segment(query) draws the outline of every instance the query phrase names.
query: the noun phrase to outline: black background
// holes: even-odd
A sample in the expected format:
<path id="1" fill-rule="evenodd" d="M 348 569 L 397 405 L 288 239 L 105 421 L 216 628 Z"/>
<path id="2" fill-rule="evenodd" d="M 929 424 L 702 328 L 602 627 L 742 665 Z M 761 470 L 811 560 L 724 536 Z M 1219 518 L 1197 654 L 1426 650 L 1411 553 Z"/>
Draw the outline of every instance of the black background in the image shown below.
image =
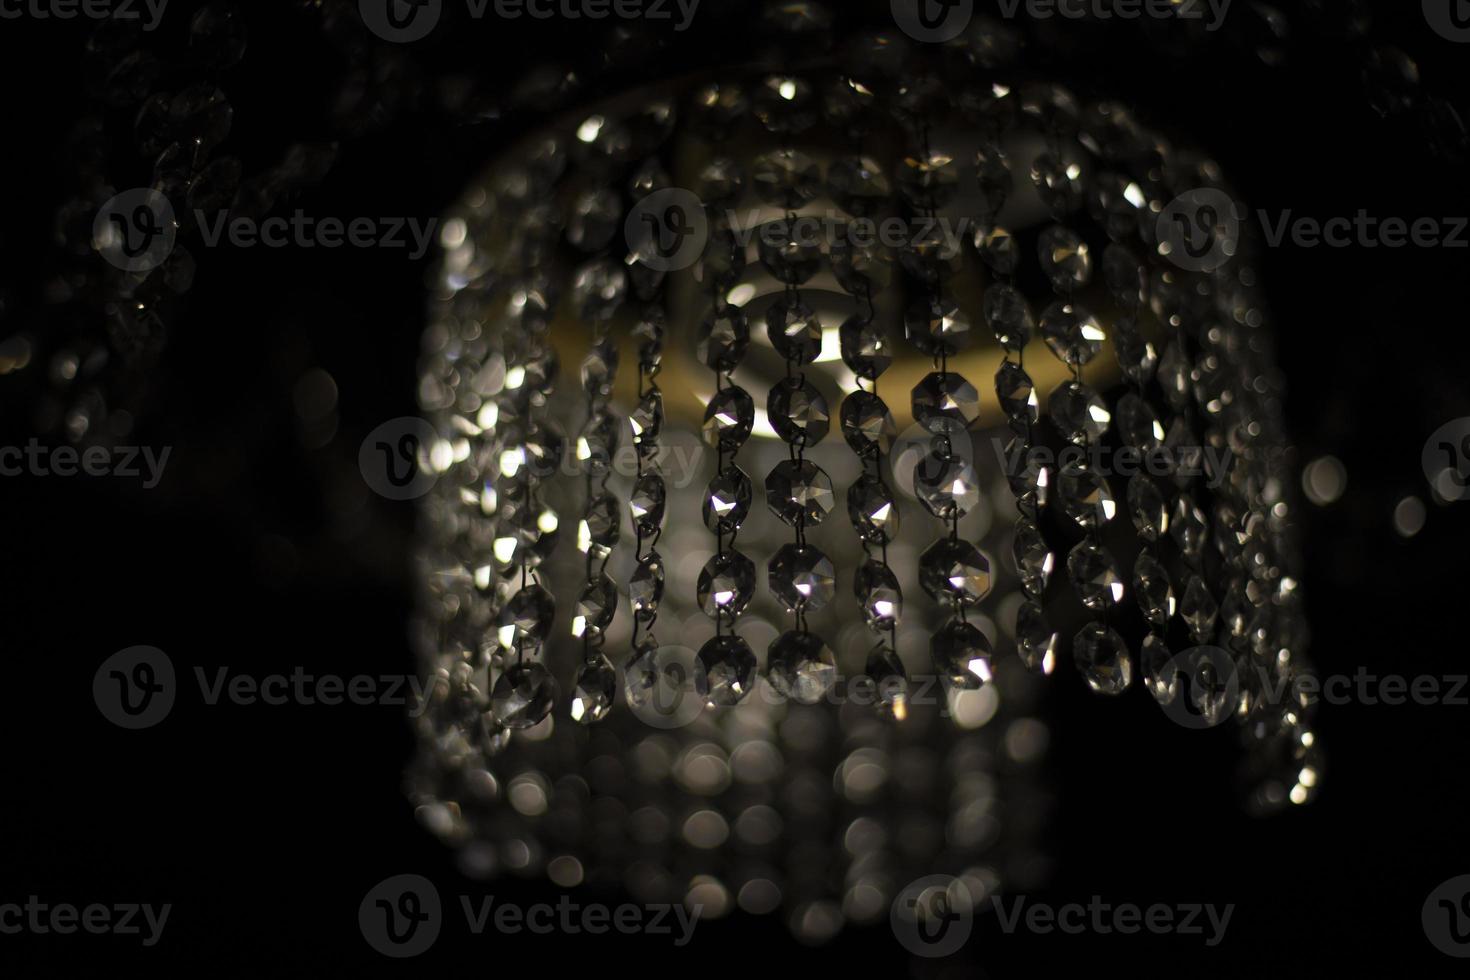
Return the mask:
<path id="1" fill-rule="evenodd" d="M 393 673 L 412 669 L 405 637 L 413 508 L 367 494 L 356 469 L 357 444 L 379 422 L 411 413 L 426 264 L 392 251 L 216 249 L 200 256 L 198 279 L 146 381 L 136 442 L 174 447 L 164 484 L 148 492 L 125 480 L 4 479 L 4 778 L 0 780 L 0 901 L 173 903 L 162 943 L 149 950 L 122 936 L 0 936 L 0 964 L 14 977 L 191 962 L 218 975 L 393 968 L 364 944 L 355 919 L 363 892 L 390 873 L 427 874 L 450 903 L 459 894 L 555 899 L 555 890 L 506 881 L 479 886 L 457 876 L 449 853 L 415 823 L 399 778 L 413 748 L 401 710 L 393 707 L 204 707 L 186 696 L 157 729 L 124 733 L 100 717 L 89 693 L 96 665 L 116 649 L 143 643 L 166 649 L 181 672 L 226 665 L 253 673 Z M 1063 682 L 1052 686 L 1055 877 L 1046 900 L 1236 903 L 1226 942 L 1206 950 L 1198 937 L 1006 935 L 984 922 L 962 960 L 911 964 L 885 928 L 849 932 L 820 950 L 795 945 L 778 922 L 740 917 L 703 925 L 683 951 L 656 937 L 468 936 L 455 920 L 412 969 L 743 972 L 848 969 L 884 974 L 1011 976 L 1112 960 L 1136 975 L 1283 975 L 1294 965 L 1400 961 L 1421 976 L 1450 975 L 1459 965 L 1429 947 L 1419 909 L 1436 884 L 1470 869 L 1463 837 L 1469 706 L 1325 707 L 1317 724 L 1328 751 L 1327 785 L 1315 806 L 1260 822 L 1242 815 L 1233 790 L 1229 733 L 1184 734 L 1134 690 L 1115 704 Z M 1470 507 L 1429 504 L 1426 528 L 1408 541 L 1392 532 L 1393 505 L 1408 492 L 1430 500 L 1419 460 L 1425 438 L 1444 421 L 1467 415 L 1466 249 L 1284 248 L 1262 262 L 1289 385 L 1288 425 L 1306 461 L 1330 451 L 1349 471 L 1347 494 L 1327 508 L 1304 505 L 1305 583 L 1321 673 L 1465 674 L 1463 553 Z M 1316 33 L 1309 11 L 1284 6 L 1296 30 L 1280 68 L 1222 44 L 1175 61 L 1136 56 L 1124 26 L 1061 36 L 1078 51 L 1056 55 L 1085 94 L 1110 92 L 1209 149 L 1255 205 L 1323 218 L 1365 210 L 1405 218 L 1468 215 L 1465 158 L 1440 154 L 1412 114 L 1383 117 L 1369 106 L 1361 70 L 1370 44 L 1397 44 L 1417 58 L 1424 87 L 1464 109 L 1470 50 L 1432 34 L 1415 3 L 1377 4 L 1367 40 Z M 249 5 L 250 52 L 221 83 L 235 109 L 234 130 L 222 148 L 258 170 L 295 141 L 341 141 L 333 173 L 293 201 L 314 215 L 436 216 L 507 135 L 536 120 L 523 112 L 468 125 L 436 107 L 433 73 L 464 71 L 489 105 L 536 64 L 596 59 L 602 35 L 563 23 L 467 23 L 390 58 L 376 83 L 399 104 L 345 133 L 335 112 L 342 62 L 323 41 L 319 9 L 286 3 Z M 88 104 L 80 23 L 0 21 L 4 305 L 0 334 L 54 329 L 42 295 L 57 253 L 52 224 L 75 168 L 65 137 Z M 745 7 L 705 0 L 697 27 L 654 63 L 659 70 L 739 57 Z M 292 403 L 293 385 L 310 368 L 328 370 L 339 388 L 337 436 L 324 447 L 304 448 Z M 7 444 L 24 442 L 34 421 L 28 381 L 0 377 Z M 117 154 L 117 188 L 145 184 L 149 162 Z M 153 44 L 178 45 L 188 5 L 176 0 Z"/>

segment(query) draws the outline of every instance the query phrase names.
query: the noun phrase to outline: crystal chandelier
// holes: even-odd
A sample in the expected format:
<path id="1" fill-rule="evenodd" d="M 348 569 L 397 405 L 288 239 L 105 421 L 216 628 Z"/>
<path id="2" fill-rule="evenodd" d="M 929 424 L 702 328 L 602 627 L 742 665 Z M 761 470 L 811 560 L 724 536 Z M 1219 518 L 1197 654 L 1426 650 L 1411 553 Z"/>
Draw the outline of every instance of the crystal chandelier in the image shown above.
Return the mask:
<path id="1" fill-rule="evenodd" d="M 1117 103 L 1089 103 L 1019 67 L 1004 31 L 985 24 L 921 57 L 894 35 L 864 36 L 829 62 L 722 72 L 613 98 L 547 124 L 496 159 L 447 216 L 420 372 L 420 402 L 436 434 L 420 461 L 439 478 L 422 505 L 418 647 L 436 697 L 416 722 L 421 746 L 410 789 L 422 816 L 475 874 L 543 874 L 558 884 L 616 883 L 643 899 L 784 915 L 798 937 L 821 941 L 846 923 L 882 920 L 903 885 L 924 874 L 951 874 L 978 899 L 1028 874 L 1042 805 L 1036 785 L 1051 722 L 1036 711 L 1040 685 L 1079 683 L 1108 698 L 1140 685 L 1183 726 L 1239 728 L 1249 803 L 1262 812 L 1309 801 L 1317 789 L 1317 747 L 1303 703 L 1279 695 L 1308 669 L 1293 540 L 1290 470 L 1269 328 L 1245 234 L 1215 164 L 1166 140 Z"/>

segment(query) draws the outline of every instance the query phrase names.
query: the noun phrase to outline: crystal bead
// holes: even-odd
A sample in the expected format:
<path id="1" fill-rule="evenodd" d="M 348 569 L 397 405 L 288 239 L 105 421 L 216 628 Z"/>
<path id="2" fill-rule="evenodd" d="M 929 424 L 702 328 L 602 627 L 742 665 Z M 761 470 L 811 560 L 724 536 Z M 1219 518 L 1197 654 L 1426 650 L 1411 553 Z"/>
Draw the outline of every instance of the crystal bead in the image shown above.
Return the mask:
<path id="1" fill-rule="evenodd" d="M 603 492 L 590 501 L 578 529 L 578 550 L 599 560 L 606 558 L 617 544 L 620 534 L 619 506 L 615 496 Z"/>
<path id="2" fill-rule="evenodd" d="M 530 584 L 517 591 L 506 604 L 500 615 L 499 641 L 503 648 L 511 650 L 539 645 L 548 635 L 555 615 L 555 602 L 550 593 L 540 585 Z"/>
<path id="3" fill-rule="evenodd" d="M 1038 597 L 1045 591 L 1054 567 L 1055 558 L 1034 518 L 1022 517 L 1016 522 L 1013 543 L 1013 554 L 1023 589 L 1031 596 Z"/>
<path id="4" fill-rule="evenodd" d="M 900 622 L 902 607 L 902 594 L 897 578 L 891 570 L 881 562 L 870 559 L 860 566 L 854 577 L 854 593 L 863 611 L 864 618 L 869 628 L 875 631 L 888 631 Z"/>
<path id="5" fill-rule="evenodd" d="M 635 526 L 643 537 L 647 537 L 656 534 L 663 520 L 666 502 L 666 490 L 664 480 L 656 473 L 645 473 L 635 484 L 629 498 L 629 506 Z"/>
<path id="6" fill-rule="evenodd" d="M 900 264 L 915 280 L 937 288 L 941 283 L 959 276 L 963 270 L 963 256 L 957 240 L 952 243 L 942 228 L 935 225 L 927 225 L 920 219 L 915 219 L 912 235 L 901 242 L 898 252 Z"/>
<path id="7" fill-rule="evenodd" d="M 993 221 L 1011 195 L 1013 178 L 1008 160 L 1002 151 L 994 145 L 987 145 L 976 153 L 976 176 L 980 200 L 976 212 L 987 221 Z"/>
<path id="8" fill-rule="evenodd" d="M 1176 498 L 1171 518 L 1170 532 L 1181 553 L 1190 561 L 1198 559 L 1202 552 L 1208 536 L 1209 528 L 1207 518 L 1188 493 L 1182 493 Z"/>
<path id="9" fill-rule="evenodd" d="M 1052 628 L 1040 603 L 1027 599 L 1018 606 L 1015 633 L 1018 654 L 1026 668 L 1035 673 L 1050 675 L 1054 669 L 1058 636 Z"/>
<path id="10" fill-rule="evenodd" d="M 1213 632 L 1219 615 L 1219 605 L 1200 576 L 1192 575 L 1188 583 L 1181 602 L 1179 611 L 1197 641 L 1204 642 Z"/>
<path id="11" fill-rule="evenodd" d="M 944 539 L 931 546 L 920 556 L 919 571 L 920 585 L 931 598 L 942 605 L 973 606 L 982 600 L 991 590 L 991 573 L 989 559 L 973 545 L 965 541 Z"/>
<path id="12" fill-rule="evenodd" d="M 213 3 L 200 8 L 193 16 L 190 23 L 188 45 L 191 53 L 202 64 L 206 64 L 216 71 L 223 71 L 234 67 L 244 55 L 248 37 L 245 19 L 233 4 Z"/>
<path id="13" fill-rule="evenodd" d="M 819 550 L 809 545 L 788 544 L 779 549 L 771 560 L 768 571 L 768 583 L 772 594 L 790 613 L 800 609 L 810 612 L 823 608 L 833 597 L 835 585 L 835 572 L 831 561 Z"/>
<path id="14" fill-rule="evenodd" d="M 730 230 L 715 228 L 710 231 L 696 268 L 697 280 L 707 287 L 730 288 L 740 279 L 746 268 L 746 251 Z"/>
<path id="15" fill-rule="evenodd" d="M 1048 401 L 1048 414 L 1058 432 L 1070 442 L 1080 445 L 1095 443 L 1105 434 L 1111 421 L 1111 414 L 1101 396 L 1089 385 L 1073 380 L 1062 382 L 1051 394 Z"/>
<path id="16" fill-rule="evenodd" d="M 738 162 L 728 157 L 715 157 L 702 169 L 696 181 L 695 194 L 707 208 L 728 208 L 737 203 L 745 188 L 745 175 Z"/>
<path id="17" fill-rule="evenodd" d="M 701 610 L 709 617 L 733 620 L 746 608 L 755 591 L 755 571 L 752 561 L 740 552 L 731 550 L 715 555 L 705 564 L 697 579 L 697 597 Z"/>
<path id="18" fill-rule="evenodd" d="M 1101 623 L 1092 623 L 1085 626 L 1076 634 L 1073 644 L 1074 658 L 1078 669 L 1093 692 L 1109 695 L 1119 695 L 1130 686 L 1132 678 L 1132 662 L 1126 645 L 1117 632 Z"/>
<path id="19" fill-rule="evenodd" d="M 1152 214 L 1144 210 L 1147 202 L 1143 190 L 1128 177 L 1114 173 L 1097 174 L 1091 193 L 1088 197 L 1089 211 L 1111 239 L 1119 242 L 1137 232 L 1141 218 Z"/>
<path id="20" fill-rule="evenodd" d="M 629 419 L 635 443 L 641 446 L 653 442 L 661 433 L 664 411 L 661 392 L 656 388 L 647 392 L 630 414 Z"/>
<path id="21" fill-rule="evenodd" d="M 1163 637 L 1151 633 L 1144 638 L 1140 652 L 1140 663 L 1145 685 L 1156 701 L 1163 706 L 1173 705 L 1178 695 L 1181 682 L 1181 673 Z"/>
<path id="22" fill-rule="evenodd" d="M 608 244 L 619 229 L 622 217 L 622 202 L 618 192 L 605 188 L 585 191 L 574 199 L 566 225 L 566 236 L 569 243 L 583 251 L 596 252 Z"/>
<path id="23" fill-rule="evenodd" d="M 768 395 L 767 418 L 779 438 L 793 446 L 809 447 L 818 444 L 827 434 L 830 427 L 830 415 L 826 400 L 811 382 L 789 377 L 777 382 Z"/>
<path id="24" fill-rule="evenodd" d="M 1223 649 L 1202 646 L 1191 653 L 1189 665 L 1188 690 L 1191 704 L 1199 716 L 1199 721 L 1209 728 L 1224 721 L 1239 703 L 1239 687 L 1235 665 Z"/>
<path id="25" fill-rule="evenodd" d="M 752 104 L 753 112 L 769 132 L 782 135 L 804 132 L 817 121 L 820 107 L 816 91 L 806 80 L 785 75 L 774 75 L 766 77 L 754 93 Z"/>
<path id="26" fill-rule="evenodd" d="M 1247 596 L 1239 581 L 1233 581 L 1228 588 L 1221 609 L 1222 623 L 1231 636 L 1238 639 L 1245 639 L 1250 631 L 1250 626 L 1256 611 Z"/>
<path id="27" fill-rule="evenodd" d="M 575 607 L 572 625 L 572 635 L 576 637 L 597 637 L 611 624 L 615 614 L 618 596 L 615 585 L 607 575 L 601 573 L 586 584 Z"/>
<path id="28" fill-rule="evenodd" d="M 986 290 L 983 301 L 983 316 L 996 338 L 1007 351 L 1018 352 L 1029 343 L 1035 328 L 1034 318 L 1030 305 L 1020 291 L 1006 283 L 995 283 Z"/>
<path id="29" fill-rule="evenodd" d="M 694 666 L 694 678 L 696 693 L 711 707 L 731 706 L 737 704 L 749 695 L 757 679 L 757 660 L 745 640 L 734 634 L 712 637 L 699 651 Z"/>
<path id="30" fill-rule="evenodd" d="M 897 539 L 900 511 L 887 486 L 880 478 L 872 474 L 864 474 L 848 488 L 847 500 L 849 517 L 858 535 L 863 541 L 873 544 L 885 544 Z"/>
<path id="31" fill-rule="evenodd" d="M 861 456 L 873 452 L 888 453 L 896 434 L 895 423 L 885 403 L 877 396 L 868 392 L 859 390 L 849 394 L 842 404 L 840 415 L 841 427 L 844 438 L 853 451 Z"/>
<path id="32" fill-rule="evenodd" d="M 624 695 L 629 707 L 635 710 L 645 708 L 652 704 L 657 696 L 664 674 L 659 658 L 659 644 L 655 637 L 649 634 L 638 641 L 631 656 L 624 665 L 623 670 L 625 684 Z"/>
<path id="33" fill-rule="evenodd" d="M 1074 232 L 1064 227 L 1054 225 L 1044 230 L 1038 238 L 1038 250 L 1041 266 L 1057 293 L 1066 294 L 1087 286 L 1091 279 L 1092 263 L 1088 245 Z"/>
<path id="34" fill-rule="evenodd" d="M 1114 241 L 1104 250 L 1102 266 L 1104 282 L 1108 290 L 1123 310 L 1130 312 L 1138 309 L 1142 305 L 1146 283 L 1145 269 L 1136 256 L 1126 247 Z"/>
<path id="35" fill-rule="evenodd" d="M 1062 156 L 1048 151 L 1039 155 L 1033 163 L 1030 174 L 1039 196 L 1057 218 L 1081 206 L 1084 196 L 1082 180 L 1082 169 Z"/>
<path id="36" fill-rule="evenodd" d="M 1160 561 L 1148 551 L 1141 551 L 1135 563 L 1133 578 L 1135 600 L 1144 616 L 1154 626 L 1164 628 L 1175 611 L 1176 602 L 1169 573 Z"/>
<path id="37" fill-rule="evenodd" d="M 905 317 L 906 337 L 918 350 L 927 355 L 954 354 L 971 345 L 974 340 L 970 318 L 951 297 L 942 293 L 935 295 L 921 295 L 909 304 Z"/>
<path id="38" fill-rule="evenodd" d="M 750 339 L 749 325 L 742 309 L 733 305 L 727 305 L 723 309 L 711 311 L 702 322 L 696 352 L 701 363 L 713 370 L 724 372 L 730 371 L 737 367 L 745 355 Z"/>
<path id="39" fill-rule="evenodd" d="M 725 139 L 733 125 L 741 119 L 749 109 L 749 100 L 738 85 L 711 83 L 696 87 L 691 100 L 691 121 L 695 128 L 707 137 L 717 140 Z"/>
<path id="40" fill-rule="evenodd" d="M 615 670 L 605 655 L 598 655 L 592 659 L 582 664 L 576 676 L 574 690 L 570 706 L 570 714 L 573 720 L 582 724 L 591 724 L 605 719 L 611 712 L 615 697 L 617 677 Z"/>
<path id="41" fill-rule="evenodd" d="M 992 650 L 990 642 L 978 628 L 962 620 L 952 620 L 935 632 L 931 639 L 931 655 L 936 672 L 954 687 L 974 691 L 992 680 Z"/>
<path id="42" fill-rule="evenodd" d="M 886 245 L 877 241 L 853 241 L 845 228 L 830 245 L 829 256 L 833 273 L 843 289 L 854 296 L 869 297 L 879 294 L 892 281 L 893 269 L 892 257 Z"/>
<path id="43" fill-rule="evenodd" d="M 754 402 L 750 395 L 742 388 L 732 386 L 720 389 L 711 399 L 704 415 L 703 432 L 706 445 L 728 452 L 737 451 L 750 435 L 754 424 Z"/>
<path id="44" fill-rule="evenodd" d="M 1045 506 L 1050 495 L 1051 472 L 1045 462 L 1046 456 L 1040 449 L 1029 445 L 1026 436 L 1016 434 L 1007 444 L 1005 451 L 1006 478 L 1019 507 L 1024 513 L 1034 516 L 1037 508 Z"/>
<path id="45" fill-rule="evenodd" d="M 1189 406 L 1191 387 L 1191 366 L 1177 340 L 1172 340 L 1166 345 L 1157 367 L 1157 377 L 1167 403 L 1175 412 L 1182 412 Z"/>
<path id="46" fill-rule="evenodd" d="M 1009 276 L 1014 274 L 1019 264 L 1019 248 L 1013 235 L 1008 229 L 998 226 L 978 227 L 973 236 L 973 242 L 978 254 L 993 274 L 1001 276 Z"/>
<path id="47" fill-rule="evenodd" d="M 541 663 L 531 662 L 510 665 L 497 680 L 491 693 L 491 712 L 500 726 L 515 730 L 529 729 L 549 717 L 558 695 L 557 686 L 549 671 Z"/>
<path id="48" fill-rule="evenodd" d="M 837 680 L 837 670 L 833 653 L 820 638 L 808 632 L 788 631 L 777 638 L 768 649 L 767 664 L 767 676 L 773 688 L 783 697 L 800 704 L 810 705 L 818 703 L 831 691 Z"/>
<path id="49" fill-rule="evenodd" d="M 618 367 L 618 353 L 616 345 L 605 339 L 594 344 L 582 362 L 580 371 L 583 388 L 589 395 L 605 397 L 611 393 L 613 380 Z"/>
<path id="50" fill-rule="evenodd" d="M 738 467 L 728 466 L 725 471 L 712 478 L 707 488 L 702 507 L 704 522 L 711 532 L 725 534 L 740 528 L 748 514 L 753 496 L 752 484 L 747 474 Z"/>
<path id="51" fill-rule="evenodd" d="M 1124 584 L 1112 555 L 1101 545 L 1087 539 L 1076 545 L 1069 554 L 1068 561 L 1069 576 L 1080 600 L 1089 610 L 1100 611 L 1121 601 L 1125 591 Z"/>
<path id="52" fill-rule="evenodd" d="M 828 84 L 824 101 L 824 116 L 829 124 L 855 141 L 870 131 L 878 114 L 875 110 L 876 98 L 873 91 L 854 78 L 840 76 L 831 79 Z M 861 158 L 864 168 L 878 165 L 866 158 Z M 844 209 L 853 210 L 833 193 L 834 198 Z M 886 188 L 882 197 L 887 198 L 890 193 Z"/>
<path id="53" fill-rule="evenodd" d="M 1001 406 L 1011 421 L 1024 425 L 1034 423 L 1039 416 L 1039 403 L 1032 380 L 1020 365 L 1011 361 L 1003 361 L 996 375 L 995 382 L 997 394 Z"/>
<path id="54" fill-rule="evenodd" d="M 610 259 L 594 259 L 580 267 L 574 274 L 572 288 L 573 301 L 580 317 L 588 321 L 610 320 L 615 314 L 627 295 L 627 277 L 622 267 Z"/>
<path id="55" fill-rule="evenodd" d="M 868 216 L 886 207 L 892 195 L 891 185 L 877 161 L 869 157 L 853 156 L 841 158 L 833 162 L 828 169 L 827 186 L 829 196 L 845 211 L 856 216 Z"/>
<path id="56" fill-rule="evenodd" d="M 1133 320 L 1122 318 L 1114 323 L 1114 350 L 1122 373 L 1126 379 L 1140 386 L 1145 385 L 1153 378 L 1159 360 L 1153 344 L 1145 338 Z"/>
<path id="57" fill-rule="evenodd" d="M 767 223 L 756 229 L 757 252 L 764 267 L 778 280 L 789 285 L 801 285 L 814 276 L 821 266 L 821 243 L 816 236 L 802 234 L 798 224 L 781 219 Z"/>
<path id="58" fill-rule="evenodd" d="M 1082 528 L 1089 529 L 1100 527 L 1112 520 L 1116 513 L 1116 502 L 1105 478 L 1090 466 L 1084 463 L 1067 463 L 1059 470 L 1057 485 L 1058 498 L 1065 513 Z"/>
<path id="59" fill-rule="evenodd" d="M 815 527 L 821 523 L 831 511 L 835 504 L 831 480 L 820 467 L 808 460 L 788 460 L 780 461 L 772 470 L 765 481 L 768 506 L 782 521 L 791 526 Z"/>
<path id="60" fill-rule="evenodd" d="M 884 643 L 869 653 L 865 667 L 865 676 L 873 686 L 877 699 L 875 707 L 881 717 L 900 721 L 908 716 L 909 687 L 907 674 L 901 659 Z"/>
<path id="61" fill-rule="evenodd" d="M 639 619 L 646 620 L 656 616 L 663 592 L 665 573 L 664 564 L 657 552 L 650 552 L 640 560 L 629 582 L 629 591 L 630 603 L 634 613 Z"/>
<path id="62" fill-rule="evenodd" d="M 1126 494 L 1130 517 L 1140 537 L 1147 542 L 1157 541 L 1169 528 L 1169 513 L 1163 496 L 1153 481 L 1147 474 L 1137 473 L 1129 479 Z"/>
<path id="63" fill-rule="evenodd" d="M 790 149 L 779 149 L 760 155 L 754 160 L 751 170 L 752 183 L 756 193 L 765 204 L 786 209 L 799 208 L 815 198 L 821 190 L 820 171 L 815 161 L 806 154 Z"/>
<path id="64" fill-rule="evenodd" d="M 858 377 L 873 381 L 885 371 L 892 361 L 891 349 L 881 327 L 859 315 L 852 315 L 839 328 L 840 351 L 843 361 Z"/>
<path id="65" fill-rule="evenodd" d="M 576 453 L 578 461 L 586 465 L 587 472 L 597 476 L 606 473 L 610 467 L 618 445 L 619 426 L 617 420 L 607 412 L 597 412 L 588 419 L 578 436 Z"/>
<path id="66" fill-rule="evenodd" d="M 1066 301 L 1055 301 L 1043 312 L 1040 319 L 1040 328 L 1044 339 L 1056 357 L 1072 367 L 1086 365 L 1097 355 L 1106 336 L 1100 324 L 1089 310 L 1079 304 Z"/>
<path id="67" fill-rule="evenodd" d="M 924 210 L 943 207 L 953 198 L 958 188 L 959 167 L 949 155 L 935 152 L 920 156 L 906 156 L 897 166 L 895 183 L 904 200 L 913 208 Z"/>
<path id="68" fill-rule="evenodd" d="M 1115 413 L 1119 435 L 1125 444 L 1147 454 L 1155 452 L 1161 447 L 1165 432 L 1154 410 L 1141 396 L 1134 392 L 1127 392 L 1118 400 Z"/>
<path id="69" fill-rule="evenodd" d="M 535 569 L 552 552 L 559 537 L 557 514 L 531 495 L 523 492 L 512 499 L 509 495 L 501 509 L 499 523 L 492 546 L 492 552 L 496 565 L 503 571 L 522 566 Z"/>
<path id="70" fill-rule="evenodd" d="M 981 402 L 978 390 L 962 376 L 954 372 L 933 372 L 926 376 L 912 391 L 912 410 L 915 419 L 930 432 L 950 432 L 956 427 L 968 429 L 979 419 Z"/>
<path id="71" fill-rule="evenodd" d="M 931 451 L 915 466 L 914 489 L 916 495 L 932 515 L 944 522 L 962 518 L 980 503 L 979 480 L 972 464 L 961 456 Z"/>
<path id="72" fill-rule="evenodd" d="M 769 308 L 765 316 L 770 344 L 783 359 L 798 364 L 808 364 L 817 359 L 822 347 L 823 329 L 821 320 L 808 305 L 797 300 L 781 299 Z"/>

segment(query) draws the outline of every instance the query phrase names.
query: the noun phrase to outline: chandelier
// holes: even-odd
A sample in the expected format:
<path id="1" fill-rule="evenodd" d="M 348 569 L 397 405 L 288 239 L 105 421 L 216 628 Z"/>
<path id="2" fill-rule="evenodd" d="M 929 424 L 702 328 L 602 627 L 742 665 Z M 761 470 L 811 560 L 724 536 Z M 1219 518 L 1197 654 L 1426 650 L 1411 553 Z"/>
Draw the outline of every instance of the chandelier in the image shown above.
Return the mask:
<path id="1" fill-rule="evenodd" d="M 821 942 L 849 923 L 882 921 L 907 882 L 948 874 L 976 901 L 1033 873 L 1045 803 L 1039 777 L 1051 725 L 1035 703 L 1043 684 L 1081 684 L 1110 699 L 1141 685 L 1182 727 L 1238 729 L 1248 804 L 1261 813 L 1309 801 L 1318 789 L 1318 749 L 1304 703 L 1279 694 L 1309 670 L 1293 531 L 1293 485 L 1269 327 L 1247 234 L 1216 165 L 1167 139 L 1118 103 L 1080 101 L 1062 84 L 1027 72 L 1008 32 L 983 21 L 956 39 L 919 50 L 896 34 L 865 35 L 826 59 L 711 73 L 609 98 L 547 123 L 496 158 L 445 217 L 420 370 L 419 402 L 434 432 L 419 464 L 438 478 L 421 505 L 417 647 L 435 696 L 416 722 L 420 748 L 409 786 L 422 818 L 474 874 L 543 875 L 561 886 L 611 882 L 643 899 L 783 915 L 798 938 Z"/>

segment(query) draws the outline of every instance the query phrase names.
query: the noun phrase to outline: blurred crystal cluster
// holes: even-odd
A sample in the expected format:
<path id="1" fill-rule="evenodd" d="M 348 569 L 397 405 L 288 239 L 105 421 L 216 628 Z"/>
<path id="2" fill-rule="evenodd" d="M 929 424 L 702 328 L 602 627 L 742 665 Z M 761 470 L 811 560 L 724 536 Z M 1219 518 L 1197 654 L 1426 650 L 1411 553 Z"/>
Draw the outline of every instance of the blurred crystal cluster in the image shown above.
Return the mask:
<path id="1" fill-rule="evenodd" d="M 976 895 L 1035 881 L 1046 865 L 1037 844 L 1047 796 L 1037 777 L 1053 723 L 1038 715 L 1037 690 L 1054 671 L 1111 697 L 1142 683 L 1157 702 L 1204 727 L 1232 723 L 1242 735 L 1250 801 L 1262 811 L 1308 800 L 1317 788 L 1316 738 L 1288 683 L 1308 669 L 1292 532 L 1294 479 L 1280 421 L 1280 384 L 1245 234 L 1222 211 L 1170 238 L 1170 207 L 1225 188 L 1210 160 L 1175 148 L 1117 104 L 1085 104 L 1000 57 L 1007 35 L 979 29 L 923 58 L 888 35 L 872 36 L 837 60 L 797 72 L 723 73 L 612 100 L 550 124 L 497 159 L 446 218 L 418 394 L 438 438 L 421 455 L 439 480 L 422 505 L 420 651 L 436 697 L 417 723 L 422 749 L 410 789 L 428 826 L 459 849 L 467 872 L 544 874 L 558 884 L 619 883 L 641 898 L 785 914 L 796 935 L 820 941 L 845 923 L 882 919 L 899 888 L 925 873 L 959 875 Z M 858 220 L 902 222 L 900 244 L 850 234 Z M 1124 472 L 1123 451 L 1173 462 L 1165 472 Z"/>

